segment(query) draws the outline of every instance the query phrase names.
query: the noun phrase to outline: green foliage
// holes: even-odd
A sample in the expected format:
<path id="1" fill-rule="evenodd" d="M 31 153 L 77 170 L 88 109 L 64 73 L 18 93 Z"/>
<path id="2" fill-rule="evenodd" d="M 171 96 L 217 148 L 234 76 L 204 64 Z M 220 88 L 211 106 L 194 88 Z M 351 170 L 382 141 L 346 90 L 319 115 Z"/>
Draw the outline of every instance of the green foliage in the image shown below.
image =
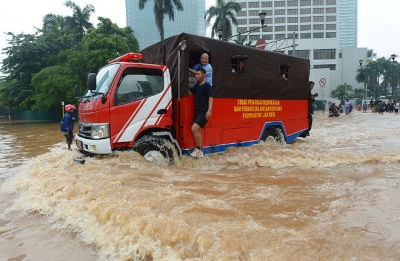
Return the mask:
<path id="1" fill-rule="evenodd" d="M 90 14 L 94 11 L 94 7 L 90 5 L 81 9 L 72 2 L 67 0 L 66 5 L 74 10 L 73 17 L 64 17 L 52 14 L 46 15 L 43 19 L 43 27 L 38 30 L 36 34 L 17 34 L 7 33 L 11 38 L 7 47 L 2 50 L 7 55 L 0 70 L 6 75 L 0 83 L 0 107 L 11 109 L 31 109 L 46 110 L 59 105 L 62 101 L 74 103 L 73 90 L 75 85 L 86 87 L 87 73 L 96 72 L 109 61 L 128 52 L 139 52 L 139 45 L 130 27 L 120 28 L 109 19 L 99 17 L 99 22 L 96 29 L 89 22 Z M 87 88 L 80 88 L 82 93 Z"/>
<path id="2" fill-rule="evenodd" d="M 345 83 L 338 86 L 337 86 L 336 90 L 332 90 L 331 95 L 331 96 L 336 98 L 340 100 L 342 100 L 349 99 L 350 97 L 349 93 L 352 91 L 352 86 L 346 83 Z"/>
<path id="3" fill-rule="evenodd" d="M 38 73 L 34 75 L 32 79 L 32 83 L 35 87 L 36 106 L 32 109 L 47 110 L 57 105 L 62 101 L 73 103 L 75 99 L 74 100 L 73 93 L 73 87 L 78 81 L 72 73 L 66 66 L 62 65 L 54 65 L 56 66 L 47 67 L 42 70 Z"/>
<path id="4" fill-rule="evenodd" d="M 378 97 L 382 95 L 388 96 L 389 91 L 392 95 L 393 98 L 396 93 L 396 87 L 400 82 L 400 67 L 397 62 L 393 62 L 390 58 L 388 59 L 381 57 L 374 61 L 367 61 L 367 64 L 361 68 L 359 68 L 356 77 L 356 82 L 364 82 L 364 87 L 368 89 L 370 94 L 374 94 L 368 96 Z"/>
<path id="5" fill-rule="evenodd" d="M 212 26 L 211 31 L 212 32 L 211 37 L 213 37 L 216 35 L 219 28 L 222 29 L 222 39 L 226 39 L 232 35 L 232 24 L 237 25 L 236 13 L 242 9 L 239 4 L 232 0 L 224 1 L 226 0 L 217 0 L 217 6 L 211 6 L 206 12 L 204 17 L 206 20 L 206 26 L 209 26 L 212 19 L 215 18 L 215 20 Z"/>
<path id="6" fill-rule="evenodd" d="M 154 4 L 153 9 L 155 17 L 155 22 L 158 30 L 160 34 L 161 40 L 164 40 L 164 25 L 163 23 L 164 19 L 164 15 L 168 16 L 170 20 L 174 21 L 174 5 L 178 11 L 183 11 L 183 7 L 181 1 L 182 0 L 153 0 Z M 143 11 L 145 3 L 149 0 L 139 0 L 138 4 L 141 11 L 142 9 Z"/>
<path id="7" fill-rule="evenodd" d="M 351 97 L 351 98 L 362 99 L 365 97 L 365 90 L 363 89 L 354 89 L 354 93 Z"/>

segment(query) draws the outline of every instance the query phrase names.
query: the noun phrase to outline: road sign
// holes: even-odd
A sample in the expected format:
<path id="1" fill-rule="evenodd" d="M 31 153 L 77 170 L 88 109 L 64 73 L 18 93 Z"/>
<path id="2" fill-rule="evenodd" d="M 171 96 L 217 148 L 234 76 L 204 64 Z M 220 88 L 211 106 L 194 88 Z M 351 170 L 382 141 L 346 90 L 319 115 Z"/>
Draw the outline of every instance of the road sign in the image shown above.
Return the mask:
<path id="1" fill-rule="evenodd" d="M 256 48 L 264 50 L 266 46 L 266 41 L 264 39 L 261 39 L 257 40 L 256 44 Z"/>
<path id="2" fill-rule="evenodd" d="M 326 79 L 325 78 L 321 78 L 319 81 L 319 85 L 322 87 L 324 87 L 326 83 Z"/>

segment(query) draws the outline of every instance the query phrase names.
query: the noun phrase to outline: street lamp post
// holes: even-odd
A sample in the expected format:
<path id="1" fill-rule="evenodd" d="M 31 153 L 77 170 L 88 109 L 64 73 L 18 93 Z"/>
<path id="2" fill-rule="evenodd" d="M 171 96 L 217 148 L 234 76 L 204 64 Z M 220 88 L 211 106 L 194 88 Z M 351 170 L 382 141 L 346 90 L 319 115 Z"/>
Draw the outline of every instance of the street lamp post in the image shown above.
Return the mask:
<path id="1" fill-rule="evenodd" d="M 365 98 L 366 100 L 368 96 L 367 95 L 368 89 L 366 83 L 365 85 L 365 81 L 364 79 L 365 91 Z M 360 63 L 360 69 L 362 69 L 362 66 L 363 60 L 360 59 L 358 62 Z"/>
<path id="2" fill-rule="evenodd" d="M 259 13 L 259 14 L 261 26 L 244 32 L 239 32 L 238 34 L 227 37 L 223 39 L 222 39 L 223 31 L 223 30 L 220 26 L 217 30 L 217 33 L 220 40 L 225 40 L 226 41 L 236 36 L 237 36 L 237 41 L 238 43 L 241 42 L 241 34 L 244 33 L 249 33 L 253 31 L 258 30 L 266 26 L 266 25 L 264 26 L 265 19 L 266 13 L 264 12 L 263 12 Z"/>
<path id="3" fill-rule="evenodd" d="M 396 88 L 395 83 L 395 78 L 396 74 L 395 69 L 395 61 L 396 63 L 395 59 L 397 55 L 396 54 L 392 54 L 391 56 L 393 63 L 393 78 L 392 76 L 393 80 L 392 91 L 392 96 L 394 95 L 393 91 L 394 92 Z M 397 90 L 396 92 L 396 97 L 397 95 Z"/>

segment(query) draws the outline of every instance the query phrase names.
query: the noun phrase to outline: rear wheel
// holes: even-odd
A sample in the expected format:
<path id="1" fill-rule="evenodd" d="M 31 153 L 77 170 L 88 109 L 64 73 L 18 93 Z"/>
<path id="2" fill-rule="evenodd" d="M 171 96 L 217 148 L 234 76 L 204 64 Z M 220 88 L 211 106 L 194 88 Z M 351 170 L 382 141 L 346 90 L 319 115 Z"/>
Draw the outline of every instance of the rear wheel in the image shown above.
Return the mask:
<path id="1" fill-rule="evenodd" d="M 263 141 L 273 143 L 277 143 L 282 144 L 285 142 L 285 138 L 283 134 L 282 129 L 278 127 L 268 127 L 265 132 L 264 134 Z"/>
<path id="2" fill-rule="evenodd" d="M 132 149 L 136 151 L 143 156 L 146 160 L 162 165 L 172 165 L 174 162 L 174 149 L 172 143 L 166 139 L 156 136 L 144 136 L 137 141 L 136 141 Z"/>

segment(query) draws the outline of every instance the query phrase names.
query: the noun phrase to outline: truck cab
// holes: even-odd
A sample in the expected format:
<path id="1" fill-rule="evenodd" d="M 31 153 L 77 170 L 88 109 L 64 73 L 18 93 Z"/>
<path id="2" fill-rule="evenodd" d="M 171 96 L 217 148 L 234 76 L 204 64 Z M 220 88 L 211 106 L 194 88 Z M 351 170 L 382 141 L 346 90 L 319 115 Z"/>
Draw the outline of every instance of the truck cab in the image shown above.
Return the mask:
<path id="1" fill-rule="evenodd" d="M 96 74 L 92 73 L 88 75 L 88 90 L 85 96 L 80 99 L 79 112 L 78 132 L 76 136 L 76 143 L 79 149 L 89 153 L 98 154 L 110 154 L 114 150 L 132 148 L 134 141 L 149 132 L 169 130 L 172 125 L 172 112 L 171 105 L 172 101 L 170 76 L 166 66 L 140 63 L 142 55 L 137 53 L 130 53 L 111 61 Z"/>

